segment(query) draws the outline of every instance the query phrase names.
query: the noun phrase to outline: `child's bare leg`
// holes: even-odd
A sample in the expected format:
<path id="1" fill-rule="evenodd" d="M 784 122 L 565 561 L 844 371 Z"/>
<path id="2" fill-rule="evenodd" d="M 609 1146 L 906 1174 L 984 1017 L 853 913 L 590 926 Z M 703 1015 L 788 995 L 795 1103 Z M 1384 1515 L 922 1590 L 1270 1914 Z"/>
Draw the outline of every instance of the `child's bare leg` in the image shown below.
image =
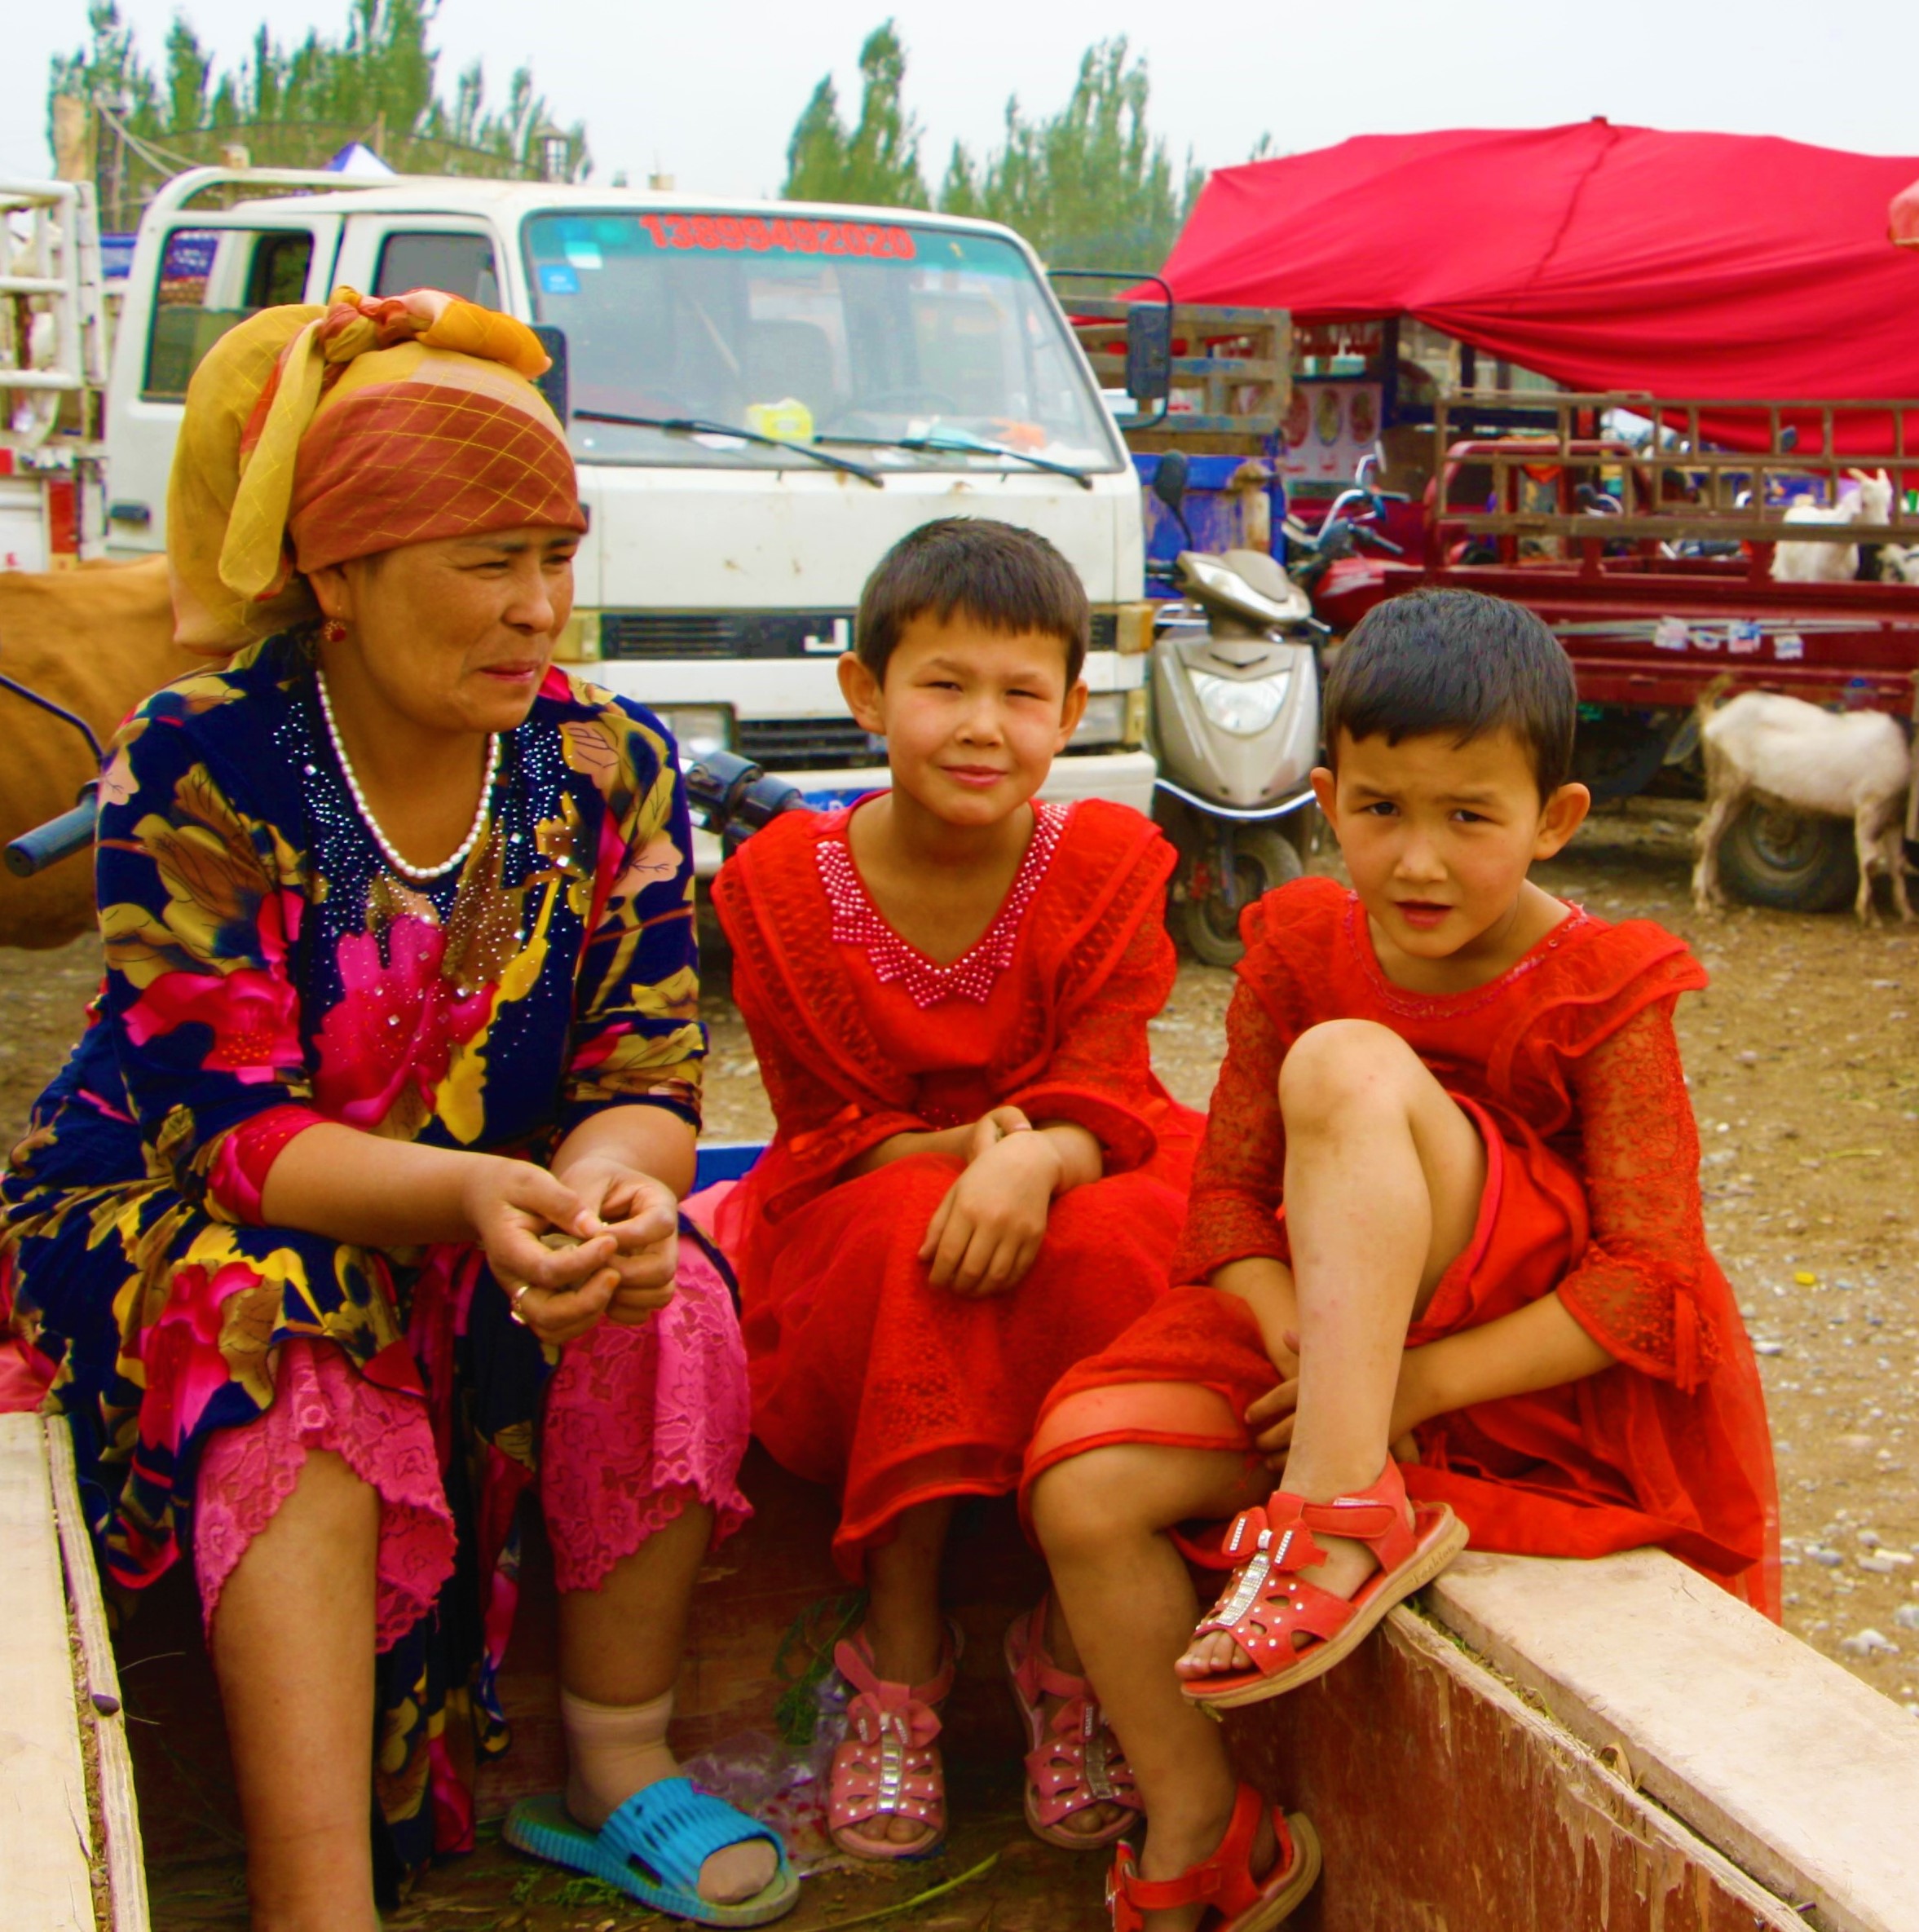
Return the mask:
<path id="1" fill-rule="evenodd" d="M 1099 1449 L 1055 1466 L 1037 1481 L 1032 1494 L 1032 1519 L 1052 1573 L 1056 1597 L 1088 1675 L 1131 1762 L 1149 1824 L 1140 1864 L 1145 1877 L 1170 1879 L 1212 1854 L 1224 1838 L 1237 1789 L 1219 1726 L 1182 1696 L 1171 1665 L 1186 1647 L 1198 1609 L 1186 1566 L 1166 1532 L 1183 1520 L 1227 1516 L 1261 1499 L 1270 1484 L 1263 1470 L 1238 1453 L 1123 1445 Z M 1204 1913 L 1197 1907 L 1145 1915 L 1149 1932 L 1194 1932 Z M 1255 1847 L 1255 1871 L 1263 1877 L 1275 1848 L 1264 1825 Z"/>
<path id="2" fill-rule="evenodd" d="M 1048 1608 L 1043 1628 L 1046 1653 L 1058 1669 L 1073 1676 L 1086 1676 L 1088 1670 L 1056 1590 Z M 1061 1820 L 1061 1829 L 1090 1837 L 1120 1820 L 1124 1806 L 1100 1802 Z M 1041 1699 L 1042 1708 L 1049 1723 L 1065 1700 L 1047 1693 Z"/>
<path id="3" fill-rule="evenodd" d="M 1486 1153 L 1476 1127 L 1398 1034 L 1372 1022 L 1341 1020 L 1310 1029 L 1293 1044 L 1282 1065 L 1278 1091 L 1286 1132 L 1285 1197 L 1299 1317 L 1300 1370 L 1298 1405 L 1283 1487 L 1317 1502 L 1370 1485 L 1386 1463 L 1392 1413 L 1407 1325 L 1471 1237 L 1485 1180 Z M 1320 1537 L 1327 1558 L 1304 1576 L 1338 1596 L 1350 1597 L 1377 1565 L 1368 1547 L 1347 1539 Z M 1249 1661 L 1232 1638 L 1216 1633 L 1195 1641 L 1180 1665 L 1189 1678 L 1246 1668 Z"/>
<path id="4" fill-rule="evenodd" d="M 909 1508 L 897 1519 L 892 1539 L 869 1550 L 867 1564 L 869 1599 L 865 1630 L 881 1680 L 917 1685 L 933 1677 L 940 1667 L 946 1633 L 938 1594 L 940 1565 L 954 1506 L 951 1500 L 940 1500 Z M 874 1821 L 869 1832 L 904 1845 L 929 1835 L 930 1827 L 917 1820 L 898 1816 Z"/>

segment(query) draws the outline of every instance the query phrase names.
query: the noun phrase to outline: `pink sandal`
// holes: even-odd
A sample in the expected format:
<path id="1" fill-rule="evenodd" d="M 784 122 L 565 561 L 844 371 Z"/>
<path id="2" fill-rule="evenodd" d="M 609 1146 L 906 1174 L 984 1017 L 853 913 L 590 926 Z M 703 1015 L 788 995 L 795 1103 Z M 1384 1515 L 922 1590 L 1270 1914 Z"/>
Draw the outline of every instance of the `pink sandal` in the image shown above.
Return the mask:
<path id="1" fill-rule="evenodd" d="M 1025 1812 L 1029 1828 L 1043 1841 L 1070 1850 L 1103 1850 L 1129 1830 L 1142 1811 L 1130 1766 L 1086 1678 L 1070 1675 L 1054 1664 L 1043 1650 L 1043 1634 L 1050 1599 L 1045 1599 L 1009 1627 L 1005 1639 L 1006 1663 L 1029 1740 L 1026 1764 Z M 1065 1820 L 1101 1802 L 1121 1806 L 1123 1815 L 1094 1833 L 1067 1830 Z M 1043 1702 L 1048 1696 L 1065 1700 L 1048 1722 Z"/>
<path id="2" fill-rule="evenodd" d="M 1140 1877 L 1132 1846 L 1123 1842 L 1117 1850 L 1107 1889 L 1114 1932 L 1142 1932 L 1145 1912 L 1204 1903 L 1208 1908 L 1200 1932 L 1270 1932 L 1287 1919 L 1309 1893 L 1321 1872 L 1321 1855 L 1317 1834 L 1304 1813 L 1286 1815 L 1277 1805 L 1269 1810 L 1277 1851 L 1273 1868 L 1263 1881 L 1253 1878 L 1251 1856 L 1264 1802 L 1254 1787 L 1243 1783 L 1238 1786 L 1233 1812 L 1222 1842 L 1213 1855 L 1170 1880 L 1150 1881 Z"/>
<path id="3" fill-rule="evenodd" d="M 1398 1463 L 1389 1459 L 1381 1476 L 1365 1490 L 1315 1504 L 1289 1492 L 1275 1491 L 1265 1506 L 1244 1511 L 1235 1520 L 1224 1547 L 1228 1555 L 1251 1550 L 1194 1637 L 1220 1631 L 1231 1635 L 1253 1662 L 1251 1669 L 1181 1683 L 1184 1696 L 1209 1709 L 1236 1708 L 1270 1698 L 1324 1674 L 1356 1648 L 1392 1608 L 1441 1573 L 1467 1543 L 1467 1528 L 1445 1503 L 1418 1505 L 1409 1529 L 1404 1482 Z M 1381 1566 L 1348 1601 L 1299 1574 L 1323 1561 L 1325 1553 L 1312 1538 L 1314 1531 L 1367 1544 Z M 1295 1632 L 1312 1640 L 1296 1647 Z"/>
<path id="4" fill-rule="evenodd" d="M 848 1705 L 849 1735 L 835 1750 L 831 1772 L 828 1820 L 832 1837 L 839 1848 L 858 1857 L 877 1860 L 916 1859 L 932 1856 L 943 1846 L 947 1833 L 946 1798 L 942 1759 L 935 1741 L 942 1727 L 933 1707 L 945 1700 L 953 1684 L 959 1650 L 958 1631 L 951 1630 L 935 1678 L 915 1687 L 880 1679 L 864 1630 L 836 1646 L 835 1665 L 856 1692 Z M 929 1826 L 929 1835 L 907 1845 L 867 1836 L 863 1828 L 889 1817 L 906 1818 Z"/>

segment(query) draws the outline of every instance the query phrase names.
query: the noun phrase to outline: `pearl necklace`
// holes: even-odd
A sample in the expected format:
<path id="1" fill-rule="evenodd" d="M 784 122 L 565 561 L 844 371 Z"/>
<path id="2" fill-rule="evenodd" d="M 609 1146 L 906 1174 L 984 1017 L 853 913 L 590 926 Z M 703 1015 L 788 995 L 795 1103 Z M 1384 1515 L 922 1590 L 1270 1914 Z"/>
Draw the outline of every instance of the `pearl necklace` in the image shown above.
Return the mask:
<path id="1" fill-rule="evenodd" d="M 348 790 L 360 817 L 388 864 L 399 873 L 413 882 L 425 882 L 440 877 L 463 864 L 477 844 L 486 825 L 500 767 L 501 744 L 499 734 L 489 734 L 487 767 L 473 820 L 465 839 L 447 858 L 434 867 L 415 867 L 403 858 L 384 832 L 366 800 L 342 738 L 333 712 L 324 673 L 316 669 L 316 682 L 320 707 L 335 756 Z"/>

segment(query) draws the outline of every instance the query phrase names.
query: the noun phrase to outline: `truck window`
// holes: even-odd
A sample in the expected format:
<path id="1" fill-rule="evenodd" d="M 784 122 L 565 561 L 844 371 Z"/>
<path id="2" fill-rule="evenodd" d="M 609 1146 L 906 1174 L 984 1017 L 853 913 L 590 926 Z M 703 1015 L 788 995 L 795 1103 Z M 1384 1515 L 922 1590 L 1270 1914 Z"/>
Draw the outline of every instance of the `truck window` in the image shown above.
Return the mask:
<path id="1" fill-rule="evenodd" d="M 390 233 L 382 243 L 373 293 L 380 297 L 402 295 L 415 289 L 433 289 L 458 295 L 492 309 L 500 307 L 500 290 L 492 245 L 488 237 L 475 234 L 420 232 Z"/>
<path id="2" fill-rule="evenodd" d="M 920 223 L 886 224 L 768 214 L 764 216 L 613 210 L 538 214 L 524 228 L 536 318 L 566 331 L 574 408 L 750 426 L 752 412 L 796 402 L 810 417 L 814 436 L 891 468 L 1008 469 L 1008 458 L 956 450 L 902 450 L 899 442 L 944 430 L 1092 470 L 1118 469 L 1124 454 L 1069 333 L 1023 251 L 1002 236 Z M 571 426 L 576 454 L 593 461 L 743 467 L 794 465 L 791 452 L 726 439 L 580 421 Z"/>
<path id="3" fill-rule="evenodd" d="M 208 351 L 227 331 L 262 308 L 303 300 L 313 253 L 313 236 L 305 230 L 199 230 L 181 227 L 169 233 L 164 245 L 148 342 L 143 394 L 148 399 L 183 400 L 191 377 Z"/>

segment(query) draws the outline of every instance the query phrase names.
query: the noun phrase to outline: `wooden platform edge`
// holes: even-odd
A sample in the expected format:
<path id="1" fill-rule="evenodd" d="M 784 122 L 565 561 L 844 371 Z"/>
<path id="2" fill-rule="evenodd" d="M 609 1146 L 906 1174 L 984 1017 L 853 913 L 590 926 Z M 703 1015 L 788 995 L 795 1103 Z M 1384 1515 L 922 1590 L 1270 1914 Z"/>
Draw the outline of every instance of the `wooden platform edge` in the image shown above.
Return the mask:
<path id="1" fill-rule="evenodd" d="M 1919 1896 L 1912 1889 L 1910 1828 L 1919 1806 L 1919 1721 L 1776 1625 L 1657 1549 L 1577 1562 L 1468 1552 L 1421 1595 L 1426 1613 L 1601 1757 L 1620 1765 L 1634 1786 L 1821 1932 L 1919 1932 Z"/>
<path id="2" fill-rule="evenodd" d="M 1657 1846 L 1706 1875 L 1720 1890 L 1752 1912 L 1755 1932 L 1803 1932 L 1807 1922 L 1803 1914 L 1641 1789 L 1602 1754 L 1551 1713 L 1525 1700 L 1487 1659 L 1427 1610 L 1403 1603 L 1387 1615 L 1385 1637 L 1452 1680 L 1467 1696 L 1483 1702 L 1561 1767 L 1566 1794 L 1575 1803 L 1596 1804 L 1609 1820 L 1646 1846 Z"/>
<path id="3" fill-rule="evenodd" d="M 95 1745 L 104 1858 L 112 1906 L 111 1932 L 150 1932 L 151 1921 L 133 1769 L 116 1663 L 90 1541 L 82 1509 L 70 1431 L 60 1418 L 43 1418 L 54 1506 L 68 1601 L 79 1631 L 86 1711 L 90 1709 Z"/>
<path id="4" fill-rule="evenodd" d="M 40 1418 L 30 1414 L 0 1414 L 0 1922 L 8 1932 L 101 1932 L 95 1904 L 88 1789 L 76 1709 L 75 1669 L 44 1435 Z"/>

